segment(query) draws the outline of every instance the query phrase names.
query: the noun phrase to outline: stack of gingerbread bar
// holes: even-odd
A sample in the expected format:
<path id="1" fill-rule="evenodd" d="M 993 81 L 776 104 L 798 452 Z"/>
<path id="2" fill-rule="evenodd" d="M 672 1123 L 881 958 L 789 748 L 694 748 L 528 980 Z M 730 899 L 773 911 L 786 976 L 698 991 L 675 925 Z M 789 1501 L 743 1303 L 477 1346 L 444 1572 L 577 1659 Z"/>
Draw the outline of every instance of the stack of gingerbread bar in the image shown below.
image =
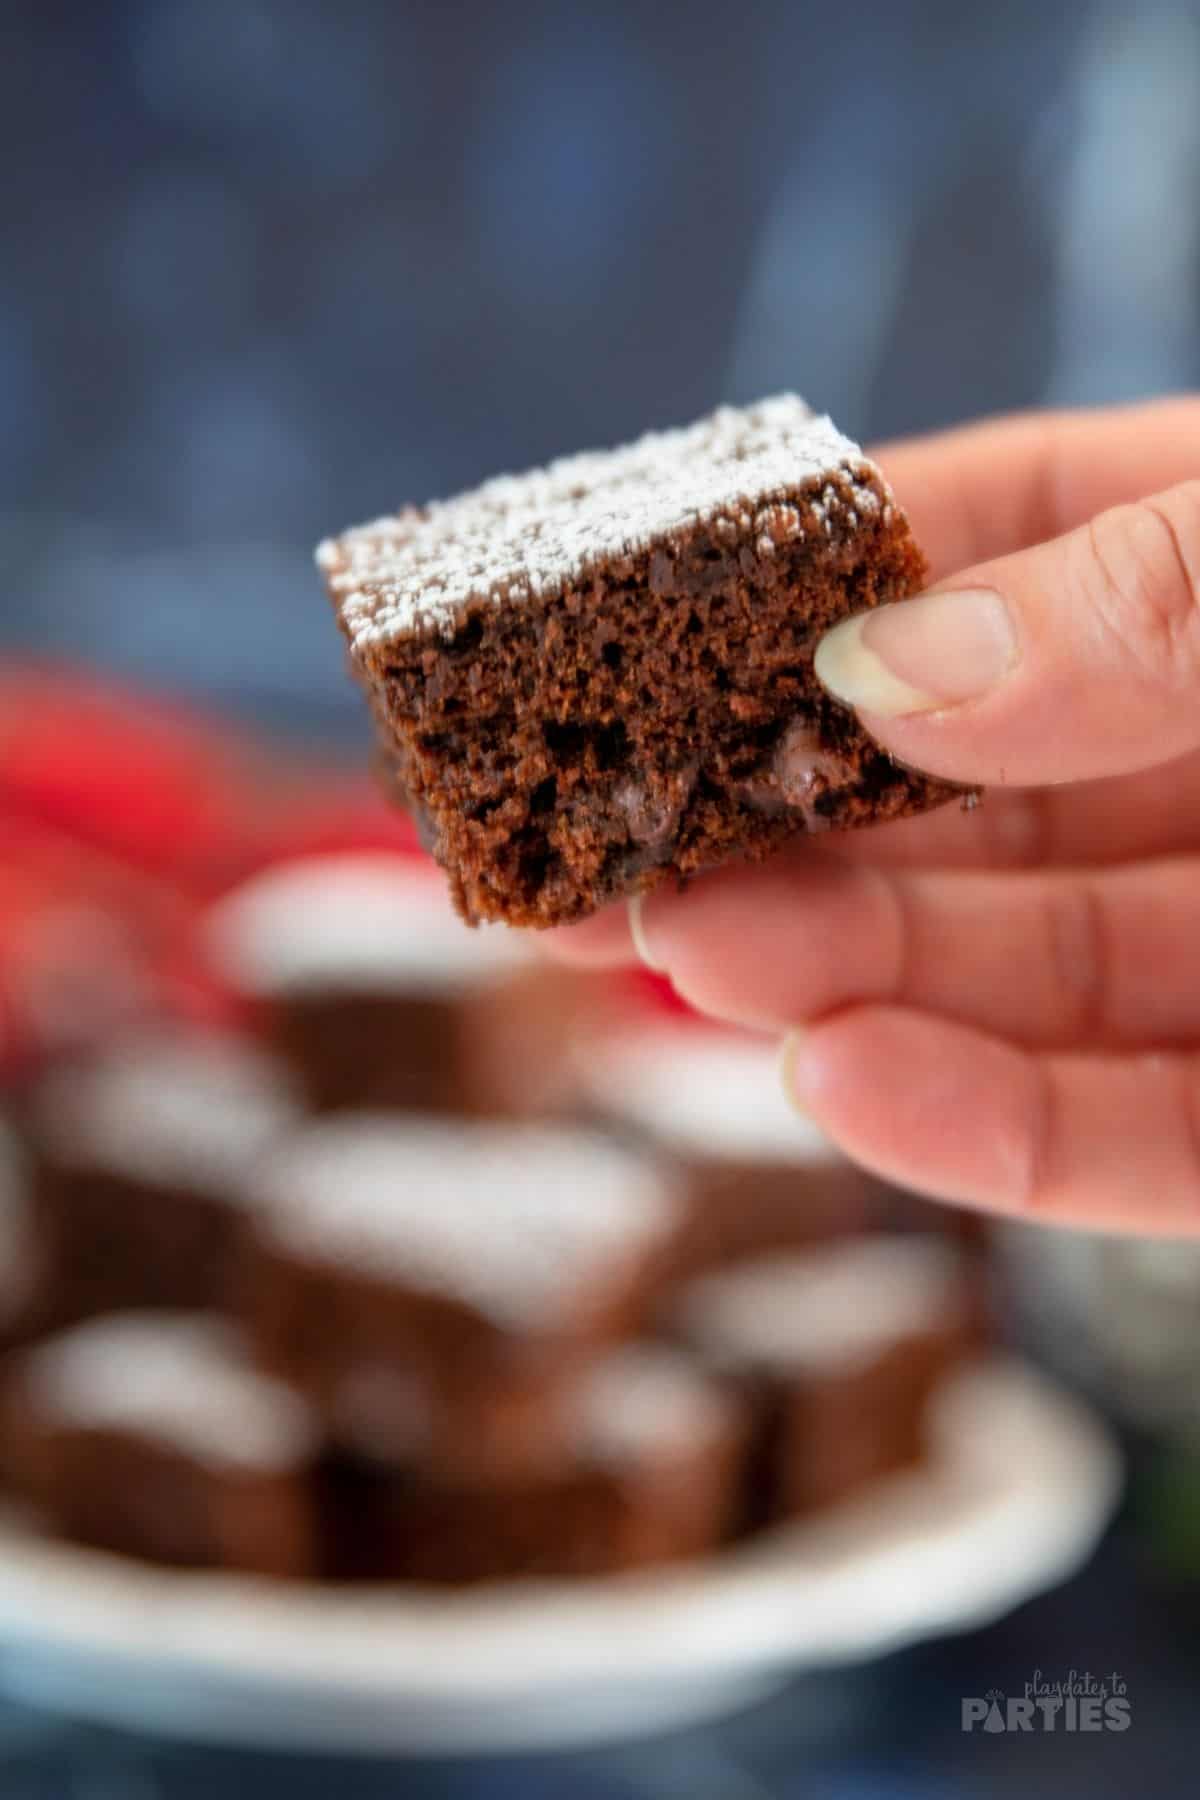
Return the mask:
<path id="1" fill-rule="evenodd" d="M 923 1457 L 935 1394 L 977 1341 L 977 1304 L 963 1245 L 932 1237 L 783 1102 L 769 1046 L 679 1027 L 597 1031 L 595 988 L 543 966 L 509 925 L 559 925 L 623 895 L 813 832 L 897 817 L 948 797 L 948 789 L 892 764 L 819 687 L 811 663 L 819 632 L 851 610 L 904 598 L 924 564 L 881 473 L 827 422 L 789 396 L 378 521 L 323 546 L 320 559 L 397 788 L 420 822 L 469 930 L 431 868 L 388 852 L 308 856 L 267 870 L 223 898 L 208 919 L 207 954 L 245 1021 L 240 1039 L 138 1040 L 52 1073 L 23 1109 L 30 1191 L 23 1267 L 0 1375 L 0 1470 L 54 1530 L 93 1547 L 168 1563 L 306 1578 L 432 1582 L 603 1575 L 696 1557 L 820 1508 L 845 1505 Z"/>
<path id="2" fill-rule="evenodd" d="M 959 1246 L 887 1228 L 879 1197 L 805 1121 L 770 1118 L 770 1051 L 748 1041 L 674 1027 L 623 1039 L 590 1040 L 573 1067 L 585 1072 L 574 1120 L 379 1108 L 308 1111 L 270 1056 L 225 1044 L 131 1046 L 88 1069 L 61 1070 L 40 1094 L 32 1137 L 39 1267 L 60 1269 L 56 1300 L 2 1370 L 0 1460 L 6 1480 L 64 1534 L 97 1547 L 166 1562 L 314 1578 L 441 1582 L 604 1574 L 700 1555 L 819 1507 L 840 1503 L 922 1457 L 930 1400 L 976 1339 L 974 1296 Z M 222 1085 L 237 1068 L 240 1109 Z M 752 1145 L 739 1109 L 761 1120 Z"/>

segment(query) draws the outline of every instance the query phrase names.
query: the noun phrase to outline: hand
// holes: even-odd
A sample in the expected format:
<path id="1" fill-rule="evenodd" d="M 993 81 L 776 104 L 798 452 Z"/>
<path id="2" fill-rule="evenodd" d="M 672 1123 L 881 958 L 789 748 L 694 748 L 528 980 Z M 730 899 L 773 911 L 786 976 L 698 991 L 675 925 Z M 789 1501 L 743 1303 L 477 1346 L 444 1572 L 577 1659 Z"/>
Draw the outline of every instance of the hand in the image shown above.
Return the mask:
<path id="1" fill-rule="evenodd" d="M 990 789 L 973 814 L 955 808 L 870 831 L 810 841 L 759 868 L 727 870 L 556 934 L 559 955 L 595 965 L 631 959 L 636 949 L 704 1013 L 788 1036 L 783 1070 L 794 1096 L 860 1161 L 894 1180 L 948 1200 L 1068 1224 L 1200 1235 L 1200 397 L 1105 412 L 1016 417 L 885 448 L 878 456 L 932 561 L 936 585 L 926 596 L 843 622 L 821 642 L 815 666 L 824 683 L 902 763 Z"/>

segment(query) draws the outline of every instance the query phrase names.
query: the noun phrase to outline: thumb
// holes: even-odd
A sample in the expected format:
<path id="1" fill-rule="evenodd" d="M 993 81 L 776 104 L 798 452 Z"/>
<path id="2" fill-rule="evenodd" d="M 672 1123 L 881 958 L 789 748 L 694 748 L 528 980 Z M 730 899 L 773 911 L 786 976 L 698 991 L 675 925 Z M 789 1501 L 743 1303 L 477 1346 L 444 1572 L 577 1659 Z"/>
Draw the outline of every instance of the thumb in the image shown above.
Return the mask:
<path id="1" fill-rule="evenodd" d="M 1200 481 L 1192 480 L 1140 502 L 1106 511 L 1085 526 L 1029 550 L 984 563 L 918 597 L 855 616 L 826 633 L 816 650 L 815 672 L 831 694 L 859 711 L 864 726 L 902 763 L 964 782 L 1039 785 L 1126 773 L 1152 766 L 1200 746 Z"/>

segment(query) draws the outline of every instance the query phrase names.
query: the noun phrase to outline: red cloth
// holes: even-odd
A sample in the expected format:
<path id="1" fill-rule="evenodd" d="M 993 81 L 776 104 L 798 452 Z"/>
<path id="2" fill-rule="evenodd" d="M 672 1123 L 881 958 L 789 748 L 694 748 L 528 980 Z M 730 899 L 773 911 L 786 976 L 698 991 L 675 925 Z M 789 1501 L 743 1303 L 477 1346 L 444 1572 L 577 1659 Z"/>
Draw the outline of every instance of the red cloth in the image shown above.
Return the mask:
<path id="1" fill-rule="evenodd" d="M 199 926 L 210 900 L 258 868 L 295 857 L 368 849 L 423 856 L 412 824 L 359 768 L 348 773 L 291 751 L 267 751 L 226 725 L 78 672 L 31 665 L 0 668 L 0 1081 L 14 1076 L 49 1054 L 100 1039 L 131 1020 L 149 1017 L 231 1021 L 236 1006 L 204 963 Z M 675 1014 L 686 1012 L 666 982 L 646 974 L 628 983 L 634 997 Z"/>
<path id="2" fill-rule="evenodd" d="M 0 670 L 0 1078 L 16 1075 L 43 1056 L 98 1040 L 134 1018 L 167 1016 L 224 1017 L 228 1004 L 195 955 L 195 923 L 204 899 L 256 859 L 259 827 L 254 797 L 234 776 L 235 760 L 219 727 L 113 685 L 37 665 Z"/>

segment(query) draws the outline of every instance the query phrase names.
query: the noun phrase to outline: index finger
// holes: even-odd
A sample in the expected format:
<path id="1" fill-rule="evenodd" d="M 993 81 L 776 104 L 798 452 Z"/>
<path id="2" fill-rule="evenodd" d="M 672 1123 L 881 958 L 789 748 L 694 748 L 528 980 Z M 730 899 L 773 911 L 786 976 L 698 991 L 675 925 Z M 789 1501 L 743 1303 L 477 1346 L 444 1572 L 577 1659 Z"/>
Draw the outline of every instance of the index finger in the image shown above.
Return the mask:
<path id="1" fill-rule="evenodd" d="M 1110 507 L 1141 498 L 1194 476 L 1200 463 L 1200 396 L 1183 396 L 1116 408 L 1016 414 L 917 438 L 886 443 L 871 452 L 883 468 L 930 561 L 934 581 L 967 567 L 1062 535 Z"/>

